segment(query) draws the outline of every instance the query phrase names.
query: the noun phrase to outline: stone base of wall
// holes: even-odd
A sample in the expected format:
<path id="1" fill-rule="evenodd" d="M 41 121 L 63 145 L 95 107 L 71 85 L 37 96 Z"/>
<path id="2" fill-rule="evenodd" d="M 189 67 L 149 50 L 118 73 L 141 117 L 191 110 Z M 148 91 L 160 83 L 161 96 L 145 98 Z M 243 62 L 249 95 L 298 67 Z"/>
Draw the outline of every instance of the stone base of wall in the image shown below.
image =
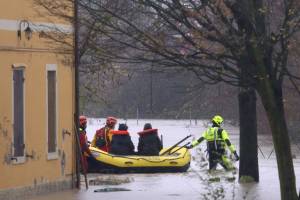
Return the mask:
<path id="1" fill-rule="evenodd" d="M 27 198 L 31 196 L 39 195 L 54 192 L 70 189 L 71 189 L 73 185 L 71 179 L 69 180 L 64 180 L 47 183 L 39 184 L 30 186 L 14 188 L 12 189 L 5 189 L 0 190 L 0 200 L 19 200 Z"/>

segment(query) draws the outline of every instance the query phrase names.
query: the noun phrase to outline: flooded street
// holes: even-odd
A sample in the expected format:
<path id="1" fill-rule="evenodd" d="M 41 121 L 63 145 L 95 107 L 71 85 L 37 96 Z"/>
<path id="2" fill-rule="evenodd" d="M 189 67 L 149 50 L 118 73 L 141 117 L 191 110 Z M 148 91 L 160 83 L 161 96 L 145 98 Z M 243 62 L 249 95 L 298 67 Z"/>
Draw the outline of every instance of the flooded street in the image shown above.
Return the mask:
<path id="1" fill-rule="evenodd" d="M 115 184 L 98 185 L 90 184 L 88 190 L 84 190 L 85 186 L 82 178 L 82 190 L 72 190 L 29 198 L 29 200 L 50 200 L 54 199 L 71 200 L 119 199 L 136 199 L 151 200 L 157 198 L 161 200 L 188 199 L 188 200 L 199 199 L 238 199 L 255 199 L 259 200 L 270 199 L 275 200 L 280 199 L 280 191 L 276 161 L 274 152 L 271 153 L 273 148 L 270 136 L 260 136 L 259 139 L 259 162 L 260 182 L 253 184 L 242 184 L 238 183 L 238 172 L 224 172 L 220 166 L 215 173 L 208 174 L 208 170 L 207 160 L 204 151 L 206 149 L 205 142 L 192 150 L 192 161 L 191 166 L 187 172 L 183 173 L 167 173 L 145 174 L 123 174 L 119 175 L 113 174 L 88 174 L 89 181 L 96 179 L 106 180 L 106 179 L 119 181 L 120 184 Z M 198 138 L 205 129 L 206 124 L 205 121 L 173 120 L 140 120 L 137 124 L 137 120 L 129 120 L 127 123 L 132 137 L 133 143 L 137 146 L 138 137 L 136 133 L 141 130 L 145 122 L 151 122 L 153 127 L 159 129 L 159 134 L 163 134 L 163 142 L 165 147 L 173 145 L 181 139 L 190 134 Z M 230 135 L 231 141 L 239 151 L 239 141 L 238 128 L 225 123 L 225 128 Z M 89 140 L 91 140 L 96 129 L 103 125 L 103 120 L 90 119 L 87 130 Z M 296 177 L 300 177 L 300 160 L 298 156 L 300 152 L 297 146 L 293 146 L 292 151 L 295 156 L 294 162 Z M 125 189 L 128 191 L 110 191 L 115 188 Z M 300 184 L 297 178 L 297 188 Z M 99 193 L 93 191 L 101 189 Z M 238 167 L 238 161 L 234 164 Z M 126 122 L 121 120 L 119 123 Z"/>

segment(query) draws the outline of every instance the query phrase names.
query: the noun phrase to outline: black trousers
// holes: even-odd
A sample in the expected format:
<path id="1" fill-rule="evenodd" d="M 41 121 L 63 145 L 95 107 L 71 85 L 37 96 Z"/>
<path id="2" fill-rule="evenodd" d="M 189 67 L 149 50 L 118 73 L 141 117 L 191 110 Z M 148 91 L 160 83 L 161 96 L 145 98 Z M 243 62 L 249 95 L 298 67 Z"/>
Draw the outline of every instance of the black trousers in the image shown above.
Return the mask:
<path id="1" fill-rule="evenodd" d="M 210 171 L 212 169 L 216 169 L 218 162 L 224 169 L 228 170 L 228 166 L 224 160 L 223 158 L 226 156 L 225 151 L 226 150 L 221 150 L 217 151 L 215 150 L 211 150 L 208 152 L 209 156 L 209 167 Z"/>

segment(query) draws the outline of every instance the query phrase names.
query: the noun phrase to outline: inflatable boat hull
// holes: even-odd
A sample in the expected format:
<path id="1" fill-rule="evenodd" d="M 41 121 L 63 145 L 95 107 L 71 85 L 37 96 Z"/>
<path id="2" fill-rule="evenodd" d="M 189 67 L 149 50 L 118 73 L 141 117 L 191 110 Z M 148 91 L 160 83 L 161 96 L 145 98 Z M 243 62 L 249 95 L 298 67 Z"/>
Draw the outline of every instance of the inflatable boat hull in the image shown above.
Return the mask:
<path id="1" fill-rule="evenodd" d="M 96 148 L 90 147 L 91 151 L 95 158 L 88 157 L 88 172 L 107 173 L 150 173 L 173 172 L 186 172 L 190 165 L 191 156 L 190 153 L 186 148 L 182 148 L 176 151 L 179 147 L 175 147 L 173 151 L 170 152 L 173 154 L 169 154 L 161 156 L 151 156 L 129 155 L 114 155 L 100 150 Z M 164 149 L 160 152 L 162 153 L 167 149 Z"/>

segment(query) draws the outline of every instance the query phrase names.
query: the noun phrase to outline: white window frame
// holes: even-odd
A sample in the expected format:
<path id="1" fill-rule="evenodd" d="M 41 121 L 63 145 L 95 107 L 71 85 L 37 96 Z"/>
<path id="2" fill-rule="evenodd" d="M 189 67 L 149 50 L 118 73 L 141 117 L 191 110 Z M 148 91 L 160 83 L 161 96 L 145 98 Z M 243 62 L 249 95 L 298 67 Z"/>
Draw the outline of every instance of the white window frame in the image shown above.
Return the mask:
<path id="1" fill-rule="evenodd" d="M 59 158 L 58 151 L 58 75 L 57 64 L 46 64 L 46 75 L 45 73 L 46 81 L 46 141 L 47 141 L 46 145 L 47 159 L 50 160 L 58 159 Z M 55 126 L 56 134 L 56 139 L 55 137 L 56 143 L 55 152 L 53 152 L 49 153 L 48 144 L 48 105 L 48 71 L 55 71 L 56 73 L 56 101 L 56 113 L 56 128 Z"/>
<path id="2" fill-rule="evenodd" d="M 26 66 L 27 65 L 19 63 L 17 64 L 13 64 L 12 67 L 12 125 L 13 129 L 12 140 L 12 164 L 21 164 L 26 162 L 26 144 L 25 146 L 23 152 L 24 150 L 24 155 L 15 157 L 14 155 L 14 135 L 15 137 L 14 130 L 14 89 L 14 70 L 22 70 L 23 72 L 23 76 L 24 80 L 26 76 L 25 70 Z M 25 145 L 26 143 L 25 144 L 26 138 L 26 117 L 25 119 L 26 113 L 26 106 L 25 101 L 26 93 L 25 80 L 23 83 L 23 141 Z M 15 158 L 17 159 L 15 161 L 14 157 Z"/>

